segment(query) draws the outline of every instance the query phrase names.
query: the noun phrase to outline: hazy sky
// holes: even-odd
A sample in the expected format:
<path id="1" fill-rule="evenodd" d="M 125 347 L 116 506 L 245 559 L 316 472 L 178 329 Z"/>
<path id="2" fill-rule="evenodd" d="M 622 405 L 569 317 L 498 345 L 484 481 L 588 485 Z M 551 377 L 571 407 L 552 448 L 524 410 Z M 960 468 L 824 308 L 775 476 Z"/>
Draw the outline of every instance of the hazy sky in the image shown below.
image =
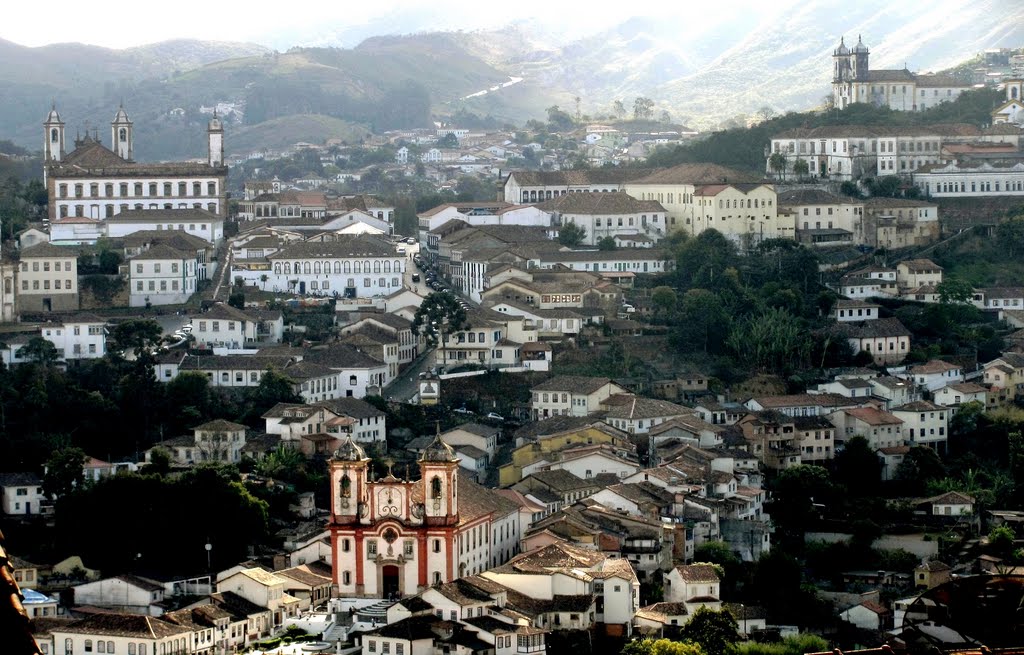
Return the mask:
<path id="1" fill-rule="evenodd" d="M 292 45 L 318 45 L 330 42 L 341 29 L 371 23 L 370 35 L 394 31 L 400 33 L 420 29 L 452 30 L 504 25 L 514 20 L 542 17 L 544 23 L 572 36 L 591 33 L 634 16 L 692 13 L 693 4 L 676 0 L 633 0 L 624 14 L 615 12 L 602 2 L 519 0 L 515 3 L 474 0 L 435 0 L 428 2 L 412 0 L 295 0 L 284 3 L 262 0 L 218 2 L 207 0 L 178 0 L 172 3 L 126 3 L 122 0 L 90 0 L 84 3 L 65 0 L 50 0 L 44 12 L 30 2 L 10 2 L 0 23 L 0 37 L 29 47 L 62 42 L 80 42 L 114 48 L 130 47 L 175 38 L 255 42 L 282 49 Z M 719 0 L 713 3 L 701 2 L 702 20 L 727 20 L 736 12 L 763 11 L 765 5 L 789 4 L 793 1 Z"/>

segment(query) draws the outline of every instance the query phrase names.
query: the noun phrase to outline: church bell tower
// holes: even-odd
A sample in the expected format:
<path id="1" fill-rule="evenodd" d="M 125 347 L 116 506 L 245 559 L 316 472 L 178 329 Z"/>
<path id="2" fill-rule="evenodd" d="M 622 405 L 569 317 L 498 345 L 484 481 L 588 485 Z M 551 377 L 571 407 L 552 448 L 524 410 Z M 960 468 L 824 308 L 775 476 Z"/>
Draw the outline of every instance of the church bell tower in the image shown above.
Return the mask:
<path id="1" fill-rule="evenodd" d="M 361 447 L 348 436 L 341 444 L 329 462 L 329 469 L 331 488 L 331 515 L 333 524 L 342 525 L 358 523 L 366 511 L 368 490 L 368 465 L 370 461 Z"/>
<path id="2" fill-rule="evenodd" d="M 210 121 L 208 127 L 208 162 L 211 167 L 219 167 L 224 165 L 224 135 L 223 124 L 215 108 L 213 117 Z"/>
<path id="3" fill-rule="evenodd" d="M 121 104 L 111 124 L 111 150 L 124 160 L 129 161 L 133 161 L 133 130 L 132 123 L 128 117 L 122 105 Z"/>
<path id="4" fill-rule="evenodd" d="M 54 105 L 51 109 L 44 124 L 44 163 L 57 162 L 61 161 L 65 154 L 65 125 L 56 109 Z"/>
<path id="5" fill-rule="evenodd" d="M 438 433 L 433 441 L 425 448 L 419 461 L 421 472 L 421 482 L 424 486 L 423 492 L 424 504 L 424 522 L 429 525 L 455 525 L 459 522 L 458 499 L 458 469 L 459 460 L 452 448 L 446 444 Z"/>

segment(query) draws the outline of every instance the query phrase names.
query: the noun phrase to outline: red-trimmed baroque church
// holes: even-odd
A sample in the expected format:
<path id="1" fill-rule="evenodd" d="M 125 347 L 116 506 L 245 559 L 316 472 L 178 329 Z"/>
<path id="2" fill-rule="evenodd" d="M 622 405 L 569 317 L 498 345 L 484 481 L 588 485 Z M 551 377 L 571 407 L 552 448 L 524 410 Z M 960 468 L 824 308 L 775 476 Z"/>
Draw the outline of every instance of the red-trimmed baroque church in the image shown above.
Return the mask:
<path id="1" fill-rule="evenodd" d="M 378 480 L 371 479 L 370 462 L 362 448 L 349 438 L 342 443 L 330 461 L 331 501 L 331 535 L 333 576 L 339 595 L 388 598 L 414 594 L 430 586 L 477 573 L 504 563 L 518 552 L 520 536 L 519 509 L 515 503 L 475 483 L 460 471 L 457 455 L 438 435 L 419 457 L 420 480 L 401 479 L 390 473 Z"/>

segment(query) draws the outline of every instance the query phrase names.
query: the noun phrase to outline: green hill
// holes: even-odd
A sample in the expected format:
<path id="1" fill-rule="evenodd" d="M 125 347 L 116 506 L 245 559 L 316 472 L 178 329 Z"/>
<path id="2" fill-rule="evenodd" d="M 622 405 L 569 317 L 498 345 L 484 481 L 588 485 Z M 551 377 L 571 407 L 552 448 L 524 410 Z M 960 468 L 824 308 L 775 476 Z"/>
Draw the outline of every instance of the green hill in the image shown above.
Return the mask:
<path id="1" fill-rule="evenodd" d="M 320 115 L 295 115 L 265 121 L 253 126 L 242 127 L 231 135 L 230 151 L 239 152 L 249 152 L 263 147 L 270 148 L 283 148 L 299 142 L 321 144 L 327 139 L 340 139 L 347 144 L 359 143 L 372 133 L 363 126 L 354 124 L 332 117 Z"/>

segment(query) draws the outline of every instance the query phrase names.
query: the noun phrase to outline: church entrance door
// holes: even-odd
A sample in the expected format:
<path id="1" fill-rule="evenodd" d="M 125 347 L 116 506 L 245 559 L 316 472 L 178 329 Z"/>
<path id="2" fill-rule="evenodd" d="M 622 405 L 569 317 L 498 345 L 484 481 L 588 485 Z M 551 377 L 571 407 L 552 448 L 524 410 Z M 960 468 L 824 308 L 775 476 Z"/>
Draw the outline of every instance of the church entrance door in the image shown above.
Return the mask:
<path id="1" fill-rule="evenodd" d="M 399 567 L 392 565 L 387 565 L 382 568 L 382 596 L 385 598 L 400 597 L 399 574 Z"/>

